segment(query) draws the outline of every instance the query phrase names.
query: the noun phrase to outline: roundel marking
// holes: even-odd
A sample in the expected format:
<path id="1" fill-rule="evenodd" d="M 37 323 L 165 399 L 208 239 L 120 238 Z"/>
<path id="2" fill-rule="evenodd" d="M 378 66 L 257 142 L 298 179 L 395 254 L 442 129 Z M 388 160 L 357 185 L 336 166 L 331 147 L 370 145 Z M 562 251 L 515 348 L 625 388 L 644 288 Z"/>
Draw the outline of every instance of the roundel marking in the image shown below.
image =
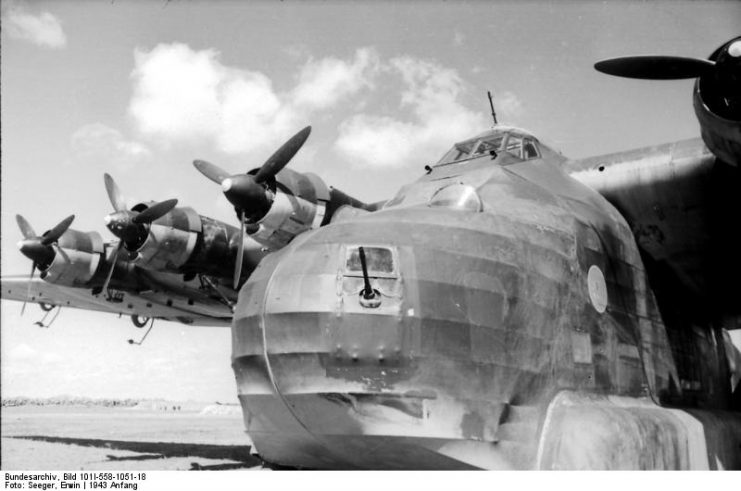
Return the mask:
<path id="1" fill-rule="evenodd" d="M 603 273 L 599 267 L 593 264 L 589 269 L 587 279 L 589 296 L 592 304 L 596 311 L 600 313 L 604 313 L 606 309 L 608 300 L 607 295 L 607 290 L 605 280 Z"/>

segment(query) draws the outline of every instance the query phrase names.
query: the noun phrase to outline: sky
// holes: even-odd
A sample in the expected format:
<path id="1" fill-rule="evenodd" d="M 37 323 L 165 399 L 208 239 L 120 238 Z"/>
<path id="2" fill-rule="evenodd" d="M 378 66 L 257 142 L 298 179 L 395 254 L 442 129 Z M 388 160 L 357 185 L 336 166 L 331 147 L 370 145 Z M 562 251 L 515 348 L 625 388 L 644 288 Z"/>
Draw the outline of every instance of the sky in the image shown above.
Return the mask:
<path id="1" fill-rule="evenodd" d="M 472 1 L 349 2 L 125 1 L 2 2 L 1 87 L 2 105 L 1 274 L 27 274 L 31 266 L 14 245 L 21 239 L 14 214 L 22 213 L 39 233 L 74 212 L 76 230 L 98 230 L 106 240 L 114 239 L 104 228 L 103 217 L 112 210 L 103 185 L 103 172 L 113 175 L 129 202 L 175 198 L 201 213 L 236 225 L 236 219 L 218 187 L 199 174 L 192 166 L 193 159 L 206 159 L 236 174 L 260 166 L 283 142 L 306 125 L 313 125 L 311 137 L 289 165 L 295 170 L 315 172 L 330 185 L 368 203 L 392 197 L 399 187 L 417 177 L 455 142 L 490 128 L 491 122 L 486 91 L 493 91 L 499 122 L 524 127 L 568 157 L 583 157 L 700 136 L 691 101 L 692 81 L 651 82 L 612 78 L 593 71 L 595 61 L 615 56 L 650 53 L 705 57 L 739 32 L 740 2 L 579 2 L 557 1 L 494 2 Z M 196 328 L 159 321 L 143 346 L 128 346 L 126 339 L 141 335 L 126 318 L 65 309 L 50 330 L 32 326 L 42 313 L 32 305 L 21 319 L 19 303 L 2 302 L 2 396 L 165 397 L 175 399 L 236 401 L 228 329 Z"/>

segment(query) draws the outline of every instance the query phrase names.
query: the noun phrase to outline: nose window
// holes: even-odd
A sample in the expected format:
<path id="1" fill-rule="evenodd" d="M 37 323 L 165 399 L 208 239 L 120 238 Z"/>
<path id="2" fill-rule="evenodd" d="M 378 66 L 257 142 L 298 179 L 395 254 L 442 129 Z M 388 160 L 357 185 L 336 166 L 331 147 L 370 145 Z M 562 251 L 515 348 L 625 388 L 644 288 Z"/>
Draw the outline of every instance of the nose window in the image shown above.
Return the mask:
<path id="1" fill-rule="evenodd" d="M 380 247 L 370 247 L 364 246 L 364 250 L 369 274 L 376 273 L 385 273 L 389 274 L 395 272 L 394 258 L 391 249 Z M 346 263 L 345 268 L 347 273 L 357 273 L 362 275 L 362 268 L 359 251 L 358 247 L 349 247 L 347 251 Z"/>
<path id="2" fill-rule="evenodd" d="M 438 190 L 430 199 L 429 206 L 436 207 L 446 207 L 459 210 L 479 212 L 483 209 L 481 200 L 475 188 L 471 186 L 462 184 L 452 184 Z"/>

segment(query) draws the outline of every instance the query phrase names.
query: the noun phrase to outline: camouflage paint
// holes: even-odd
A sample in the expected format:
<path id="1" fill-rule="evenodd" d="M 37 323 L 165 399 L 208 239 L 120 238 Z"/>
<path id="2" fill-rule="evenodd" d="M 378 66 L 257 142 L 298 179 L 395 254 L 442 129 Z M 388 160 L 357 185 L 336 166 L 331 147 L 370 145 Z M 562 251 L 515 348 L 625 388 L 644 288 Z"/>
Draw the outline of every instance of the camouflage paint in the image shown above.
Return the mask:
<path id="1" fill-rule="evenodd" d="M 538 467 L 539 435 L 551 400 L 560 391 L 624 396 L 646 401 L 677 377 L 662 324 L 632 233 L 622 216 L 598 194 L 567 176 L 545 146 L 540 149 L 547 159 L 515 162 L 484 158 L 438 168 L 401 191 L 383 211 L 347 217 L 299 237 L 283 250 L 264 259 L 242 289 L 233 324 L 233 363 L 248 432 L 263 459 L 281 464 L 322 468 L 485 468 L 526 469 Z M 372 286 L 382 294 L 378 308 L 364 308 L 359 298 L 363 280 L 343 269 L 348 247 L 389 247 L 397 261 L 396 276 L 371 276 Z M 481 212 L 427 205 L 434 193 L 451 184 L 475 187 L 484 206 Z M 605 285 L 594 285 L 597 268 Z"/>

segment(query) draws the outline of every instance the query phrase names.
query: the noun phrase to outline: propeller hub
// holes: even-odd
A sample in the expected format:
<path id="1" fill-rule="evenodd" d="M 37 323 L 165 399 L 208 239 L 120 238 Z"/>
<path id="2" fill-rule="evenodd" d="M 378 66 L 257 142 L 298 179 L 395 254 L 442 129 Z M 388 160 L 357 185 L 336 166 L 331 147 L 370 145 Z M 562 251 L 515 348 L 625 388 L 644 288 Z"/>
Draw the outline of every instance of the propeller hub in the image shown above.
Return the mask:
<path id="1" fill-rule="evenodd" d="M 24 239 L 17 243 L 19 249 L 22 254 L 36 263 L 41 266 L 49 264 L 54 260 L 55 252 L 51 246 L 43 245 L 39 239 Z"/>
<path id="2" fill-rule="evenodd" d="M 732 57 L 737 58 L 741 57 L 741 40 L 732 43 L 728 48 L 728 54 Z"/>
<path id="3" fill-rule="evenodd" d="M 243 210 L 250 216 L 261 216 L 268 211 L 270 204 L 266 189 L 261 185 L 257 183 L 252 175 L 237 175 L 226 179 L 222 185 L 226 198 L 237 208 Z"/>
<path id="4" fill-rule="evenodd" d="M 132 213 L 125 210 L 111 213 L 104 218 L 105 224 L 109 231 L 115 236 L 127 243 L 135 243 L 143 231 L 144 226 L 136 224 L 132 222 Z"/>

